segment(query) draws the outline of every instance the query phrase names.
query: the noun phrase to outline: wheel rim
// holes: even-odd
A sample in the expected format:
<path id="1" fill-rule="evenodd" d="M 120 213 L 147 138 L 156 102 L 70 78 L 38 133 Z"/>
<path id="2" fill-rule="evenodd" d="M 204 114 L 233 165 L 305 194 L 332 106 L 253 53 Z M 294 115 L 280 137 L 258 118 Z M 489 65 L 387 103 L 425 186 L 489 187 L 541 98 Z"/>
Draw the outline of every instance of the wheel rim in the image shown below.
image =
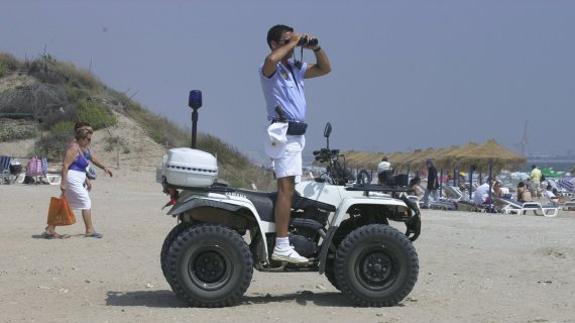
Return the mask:
<path id="1" fill-rule="evenodd" d="M 230 279 L 232 275 L 233 267 L 228 254 L 225 250 L 214 246 L 215 247 L 206 247 L 196 250 L 189 259 L 188 264 L 188 275 L 192 282 L 198 287 L 205 290 L 214 290 L 218 289 L 227 283 Z"/>
<path id="2" fill-rule="evenodd" d="M 386 289 L 395 282 L 400 271 L 399 263 L 392 253 L 381 246 L 372 246 L 367 248 L 362 252 L 358 256 L 355 267 L 355 271 L 357 279 L 364 288 L 374 291 L 380 291 Z"/>

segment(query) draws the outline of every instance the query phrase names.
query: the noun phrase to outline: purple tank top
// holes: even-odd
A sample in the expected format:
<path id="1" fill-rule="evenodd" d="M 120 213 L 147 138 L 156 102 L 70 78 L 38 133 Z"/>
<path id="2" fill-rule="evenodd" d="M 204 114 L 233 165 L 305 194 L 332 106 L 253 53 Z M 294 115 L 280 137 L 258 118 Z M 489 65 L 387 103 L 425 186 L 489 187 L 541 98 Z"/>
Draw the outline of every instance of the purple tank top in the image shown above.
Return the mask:
<path id="1" fill-rule="evenodd" d="M 85 172 L 86 168 L 89 164 L 89 162 L 85 157 L 82 152 L 80 152 L 74 161 L 69 167 L 69 170 L 74 170 L 82 172 Z"/>

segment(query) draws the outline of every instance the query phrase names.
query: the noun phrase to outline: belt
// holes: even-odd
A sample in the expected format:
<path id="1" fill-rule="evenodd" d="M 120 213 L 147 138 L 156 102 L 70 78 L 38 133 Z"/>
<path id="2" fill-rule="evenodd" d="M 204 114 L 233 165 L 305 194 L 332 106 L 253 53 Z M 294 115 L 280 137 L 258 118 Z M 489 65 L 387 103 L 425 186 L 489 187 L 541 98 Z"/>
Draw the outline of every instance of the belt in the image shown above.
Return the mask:
<path id="1" fill-rule="evenodd" d="M 307 127 L 307 123 L 304 122 L 288 121 L 287 122 L 288 124 L 287 135 L 304 135 L 306 131 Z M 273 118 L 272 123 L 282 122 L 286 122 L 286 121 L 282 121 L 274 119 Z"/>

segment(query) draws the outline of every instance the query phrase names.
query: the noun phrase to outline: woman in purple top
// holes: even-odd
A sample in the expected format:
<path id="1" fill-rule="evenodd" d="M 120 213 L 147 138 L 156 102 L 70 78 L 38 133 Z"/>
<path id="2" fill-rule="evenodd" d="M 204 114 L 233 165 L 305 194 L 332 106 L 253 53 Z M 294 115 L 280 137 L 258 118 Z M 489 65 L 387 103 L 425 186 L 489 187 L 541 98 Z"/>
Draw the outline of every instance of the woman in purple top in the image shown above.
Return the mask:
<path id="1" fill-rule="evenodd" d="M 87 149 L 91 142 L 92 132 L 88 129 L 77 129 L 75 137 L 76 141 L 70 145 L 65 153 L 62 168 L 62 180 L 60 186 L 62 193 L 66 198 L 72 210 L 81 210 L 85 226 L 85 237 L 102 238 L 102 235 L 95 231 L 92 223 L 91 214 L 91 200 L 88 193 L 91 189 L 91 182 L 86 176 L 86 168 L 89 162 L 83 152 Z M 55 232 L 55 226 L 49 224 L 44 234 L 45 238 L 62 238 L 65 237 Z"/>
<path id="2" fill-rule="evenodd" d="M 111 177 L 113 177 L 113 174 L 111 170 L 103 165 L 92 153 L 89 148 L 88 146 L 83 152 L 84 152 L 84 156 L 94 165 L 102 169 L 107 174 Z M 93 129 L 91 125 L 89 123 L 80 121 L 76 123 L 74 127 L 74 131 L 76 132 L 81 129 L 85 129 L 89 130 L 90 133 L 93 133 Z M 70 143 L 70 145 L 76 143 L 76 139 L 73 139 Z"/>

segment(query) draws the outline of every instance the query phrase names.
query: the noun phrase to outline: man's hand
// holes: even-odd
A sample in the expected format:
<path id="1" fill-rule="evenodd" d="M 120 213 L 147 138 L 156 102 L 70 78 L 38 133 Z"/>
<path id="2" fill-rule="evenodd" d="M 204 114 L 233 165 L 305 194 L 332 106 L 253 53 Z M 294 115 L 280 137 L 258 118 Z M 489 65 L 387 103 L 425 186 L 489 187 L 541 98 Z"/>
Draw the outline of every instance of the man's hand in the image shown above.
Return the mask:
<path id="1" fill-rule="evenodd" d="M 306 33 L 300 35 L 300 38 L 307 38 L 307 42 L 302 47 L 307 49 L 311 49 L 311 50 L 315 49 L 319 47 L 319 39 L 316 37 L 310 34 Z M 317 43 L 312 46 L 313 45 L 308 45 L 310 39 L 316 39 L 317 41 Z M 299 43 L 299 40 L 298 41 Z"/>
<path id="2" fill-rule="evenodd" d="M 91 191 L 92 187 L 91 181 L 87 179 L 86 182 L 87 190 L 90 191 Z"/>
<path id="3" fill-rule="evenodd" d="M 106 168 L 104 168 L 104 172 L 110 176 L 111 177 L 113 177 L 113 174 L 110 169 Z"/>
<path id="4" fill-rule="evenodd" d="M 60 188 L 62 192 L 62 194 L 64 194 L 67 188 L 65 183 L 63 182 L 61 182 L 60 187 Z"/>

